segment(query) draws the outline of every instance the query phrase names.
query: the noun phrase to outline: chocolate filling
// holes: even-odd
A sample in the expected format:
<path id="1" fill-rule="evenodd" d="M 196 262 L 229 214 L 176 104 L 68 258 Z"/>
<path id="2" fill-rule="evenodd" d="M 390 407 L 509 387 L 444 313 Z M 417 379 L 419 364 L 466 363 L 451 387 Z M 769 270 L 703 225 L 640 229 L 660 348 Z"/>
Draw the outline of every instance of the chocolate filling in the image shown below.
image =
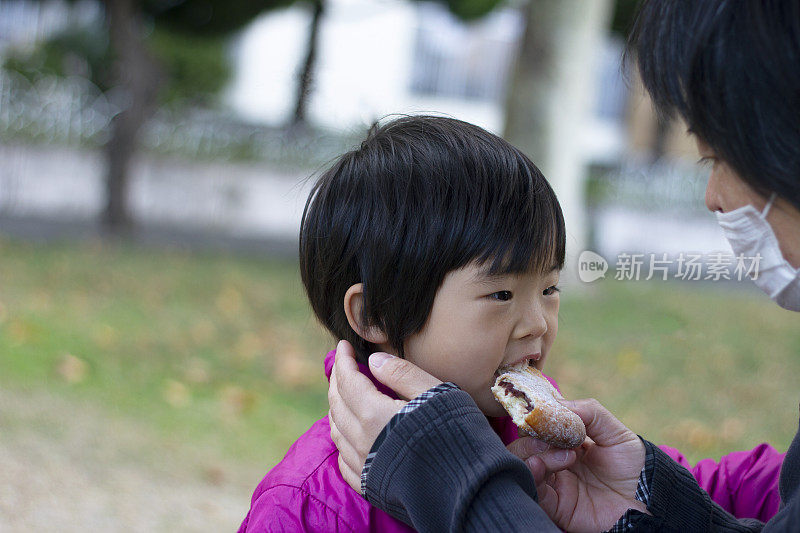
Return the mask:
<path id="1" fill-rule="evenodd" d="M 515 388 L 513 384 L 509 382 L 505 381 L 500 381 L 498 384 L 505 390 L 507 394 L 512 396 L 521 398 L 525 401 L 527 410 L 531 412 L 534 408 L 530 400 L 525 393 Z"/>

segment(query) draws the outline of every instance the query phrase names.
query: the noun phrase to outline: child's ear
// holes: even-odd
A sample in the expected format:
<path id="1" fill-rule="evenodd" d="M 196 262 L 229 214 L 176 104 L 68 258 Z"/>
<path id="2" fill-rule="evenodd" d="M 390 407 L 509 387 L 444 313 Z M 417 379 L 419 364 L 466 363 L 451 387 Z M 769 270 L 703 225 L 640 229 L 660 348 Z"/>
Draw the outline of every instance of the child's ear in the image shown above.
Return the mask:
<path id="1" fill-rule="evenodd" d="M 371 343 L 376 345 L 387 344 L 388 338 L 384 332 L 377 326 L 363 323 L 362 317 L 363 301 L 363 283 L 358 283 L 351 286 L 346 292 L 344 298 L 344 310 L 349 324 L 354 331 L 361 337 Z"/>

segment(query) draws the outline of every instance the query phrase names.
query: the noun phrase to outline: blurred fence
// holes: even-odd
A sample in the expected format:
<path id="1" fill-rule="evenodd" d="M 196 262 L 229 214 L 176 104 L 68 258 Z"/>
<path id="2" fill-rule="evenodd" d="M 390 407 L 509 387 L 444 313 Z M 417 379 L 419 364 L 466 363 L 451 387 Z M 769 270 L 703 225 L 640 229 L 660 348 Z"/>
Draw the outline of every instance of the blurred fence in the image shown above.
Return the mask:
<path id="1" fill-rule="evenodd" d="M 275 165 L 305 168 L 318 166 L 353 146 L 362 135 L 363 131 L 340 133 L 307 128 L 293 131 L 282 128 L 247 123 L 221 109 L 177 108 L 161 108 L 145 127 L 141 142 L 146 150 L 158 153 L 179 155 L 194 159 L 269 161 Z M 78 77 L 60 78 L 43 76 L 33 82 L 14 72 L 0 71 L 0 138 L 69 146 L 95 147 L 104 144 L 111 133 L 112 119 L 126 106 L 126 94 L 120 88 L 103 93 L 87 79 Z"/>
<path id="2" fill-rule="evenodd" d="M 355 144 L 355 137 L 309 129 L 294 132 L 244 123 L 221 111 L 161 109 L 147 125 L 142 137 L 143 150 L 132 164 L 129 200 L 134 217 L 141 222 L 215 231 L 237 236 L 294 239 L 310 183 L 304 179 L 328 160 Z M 19 74 L 0 71 L 0 216 L 94 220 L 103 209 L 105 160 L 99 147 L 109 138 L 114 115 L 124 107 L 124 96 L 119 90 L 104 94 L 84 78 L 40 78 L 33 84 Z"/>
<path id="3" fill-rule="evenodd" d="M 484 20 L 470 24 L 462 23 L 444 7 L 433 3 L 422 3 L 417 6 L 418 16 L 415 36 L 410 88 L 413 93 L 417 94 L 464 99 L 489 101 L 502 104 L 516 57 L 524 27 L 524 20 L 521 12 L 515 9 L 502 9 L 492 13 Z"/>
<path id="4" fill-rule="evenodd" d="M 355 146 L 364 132 L 339 133 L 309 129 L 298 131 L 247 123 L 221 110 L 163 108 L 147 125 L 141 139 L 144 150 L 132 168 L 130 202 L 135 216 L 141 221 L 217 230 L 232 234 L 296 238 L 300 218 L 309 183 L 301 180 L 340 153 Z M 104 194 L 104 160 L 98 149 L 110 136 L 113 118 L 125 105 L 124 94 L 120 90 L 103 93 L 86 79 L 75 77 L 66 79 L 42 77 L 32 83 L 19 74 L 0 71 L 0 215 L 94 218 L 102 210 Z M 686 161 L 664 160 L 654 164 L 646 160 L 628 159 L 615 166 L 595 173 L 588 186 L 592 241 L 599 251 L 610 254 L 622 250 L 714 250 L 725 245 L 712 217 L 704 209 L 702 200 L 706 172 Z"/>
<path id="5" fill-rule="evenodd" d="M 87 79 L 78 77 L 62 79 L 51 77 L 42 77 L 34 83 L 14 72 L 0 70 L 0 131 L 4 137 L 21 137 L 43 142 L 71 145 L 101 144 L 105 141 L 111 118 L 121 109 L 111 103 L 108 97 Z"/>
<path id="6" fill-rule="evenodd" d="M 619 163 L 615 168 L 599 170 L 589 183 L 589 206 L 601 206 L 611 204 L 648 212 L 653 211 L 664 211 L 678 213 L 705 213 L 704 192 L 709 171 L 688 160 L 679 158 L 663 158 L 654 162 L 646 158 L 629 156 Z"/>
<path id="7" fill-rule="evenodd" d="M 684 252 L 697 252 L 704 254 L 730 249 L 713 215 L 704 207 L 704 193 L 708 172 L 689 160 L 672 158 L 653 162 L 648 159 L 629 157 L 614 168 L 598 171 L 588 184 L 588 202 L 591 248 L 609 259 L 623 252 L 641 252 L 677 254 Z"/>

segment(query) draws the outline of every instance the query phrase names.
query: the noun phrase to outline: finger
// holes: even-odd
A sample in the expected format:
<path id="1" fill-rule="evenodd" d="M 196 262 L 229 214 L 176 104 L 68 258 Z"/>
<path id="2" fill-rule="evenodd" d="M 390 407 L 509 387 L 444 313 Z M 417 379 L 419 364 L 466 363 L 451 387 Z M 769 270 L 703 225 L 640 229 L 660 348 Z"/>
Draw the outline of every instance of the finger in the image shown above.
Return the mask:
<path id="1" fill-rule="evenodd" d="M 355 415 L 353 415 L 345 401 L 341 397 L 335 371 L 331 375 L 328 394 L 329 409 L 328 414 L 332 430 L 337 424 L 344 428 L 346 434 L 352 424 L 348 422 L 356 422 Z"/>
<path id="2" fill-rule="evenodd" d="M 343 435 L 336 423 L 332 414 L 330 410 L 328 413 L 328 417 L 330 429 L 330 436 L 334 443 L 338 449 L 340 442 L 346 441 L 347 437 Z"/>
<path id="3" fill-rule="evenodd" d="M 343 478 L 348 484 L 352 488 L 359 493 L 361 492 L 361 487 L 360 472 L 358 473 L 351 469 L 349 465 L 344 460 L 341 453 L 338 458 L 338 463 L 340 472 Z"/>
<path id="4" fill-rule="evenodd" d="M 575 512 L 578 496 L 581 490 L 577 478 L 570 471 L 567 470 L 555 473 L 548 477 L 546 493 L 546 500 L 542 506 L 545 511 L 554 522 L 565 530 L 572 529 L 567 526 L 575 517 Z"/>
<path id="5" fill-rule="evenodd" d="M 329 402 L 329 406 L 328 417 L 331 429 L 331 436 L 338 447 L 336 436 L 340 435 L 342 439 L 346 439 L 352 445 L 354 449 L 358 450 L 366 456 L 374 440 L 373 435 L 366 435 L 367 431 L 376 429 L 371 427 L 367 428 L 349 408 L 347 404 L 343 401 L 337 391 L 334 377 L 332 374 L 331 385 L 328 396 Z"/>
<path id="6" fill-rule="evenodd" d="M 337 353 L 329 389 L 329 400 L 331 416 L 341 432 L 359 451 L 368 451 L 383 428 L 389 421 L 407 402 L 396 400 L 378 391 L 374 383 L 359 371 L 352 346 L 347 341 L 340 341 L 337 347 Z"/>
<path id="7" fill-rule="evenodd" d="M 583 400 L 561 401 L 562 404 L 577 414 L 585 424 L 587 436 L 601 446 L 610 446 L 631 440 L 631 435 L 636 436 L 630 430 L 595 399 L 585 399 Z"/>
<path id="8" fill-rule="evenodd" d="M 351 459 L 350 464 L 354 467 L 364 464 L 374 439 L 364 434 L 363 427 L 356 423 L 343 427 L 337 423 L 336 417 L 329 411 L 330 434 L 333 441 L 340 452 L 344 452 L 347 458 Z M 355 419 L 351 416 L 349 417 L 341 417 L 338 421 L 347 423 Z"/>
<path id="9" fill-rule="evenodd" d="M 359 478 L 359 486 L 354 488 L 360 492 L 360 473 L 363 469 L 366 457 L 366 453 L 360 454 L 339 430 L 331 418 L 329 413 L 329 420 L 331 424 L 331 437 L 339 452 L 339 457 L 338 459 L 340 471 L 346 480 L 348 477 L 348 471 L 357 474 Z"/>
<path id="10" fill-rule="evenodd" d="M 510 452 L 524 461 L 528 458 L 543 453 L 549 449 L 549 445 L 542 441 L 529 436 L 524 436 L 510 443 L 507 448 Z"/>
<path id="11" fill-rule="evenodd" d="M 355 471 L 360 472 L 363 468 L 366 458 L 368 452 L 359 452 L 351 442 L 340 432 L 333 426 L 331 428 L 331 437 L 339 452 L 349 467 Z"/>
<path id="12" fill-rule="evenodd" d="M 568 468 L 574 464 L 577 458 L 576 452 L 573 450 L 558 449 L 554 448 L 541 453 L 534 458 L 529 458 L 530 460 L 535 459 L 542 462 L 548 474 L 551 474 Z"/>
<path id="13" fill-rule="evenodd" d="M 552 518 L 557 508 L 558 502 L 558 495 L 552 487 L 548 483 L 552 477 L 552 474 L 548 472 L 545 463 L 540 459 L 538 455 L 532 455 L 524 461 L 528 467 L 533 477 L 537 493 L 539 506 Z"/>
<path id="14" fill-rule="evenodd" d="M 554 488 L 547 483 L 547 478 L 543 478 L 542 481 L 537 483 L 536 487 L 539 505 L 551 519 L 555 521 L 558 509 L 559 497 Z"/>
<path id="15" fill-rule="evenodd" d="M 351 415 L 349 407 L 340 394 L 340 388 L 337 377 L 337 373 L 335 370 L 336 366 L 334 363 L 334 370 L 331 374 L 328 393 L 329 411 L 329 416 L 335 420 L 339 420 Z"/>
<path id="16" fill-rule="evenodd" d="M 336 364 L 334 364 L 329 381 L 329 386 L 327 398 L 328 398 L 329 406 L 332 407 L 334 403 L 338 403 L 342 400 L 338 392 L 338 385 L 336 377 Z"/>
<path id="17" fill-rule="evenodd" d="M 335 361 L 332 373 L 336 373 L 340 382 L 349 379 L 353 379 L 364 380 L 371 383 L 370 380 L 359 371 L 354 348 L 347 340 L 340 340 L 336 346 Z"/>
<path id="18" fill-rule="evenodd" d="M 545 482 L 548 475 L 547 469 L 545 464 L 539 457 L 534 455 L 527 458 L 524 462 L 531 473 L 537 486 L 541 483 Z"/>
<path id="19" fill-rule="evenodd" d="M 331 401 L 331 392 L 335 389 L 335 393 L 348 410 L 357 415 L 366 411 L 366 407 L 372 405 L 386 396 L 379 392 L 372 381 L 359 371 L 355 358 L 355 353 L 351 344 L 342 339 L 337 345 L 335 362 L 331 378 L 331 384 L 329 388 L 329 401 Z"/>
<path id="20" fill-rule="evenodd" d="M 443 382 L 408 361 L 383 352 L 372 353 L 369 359 L 369 366 L 373 374 L 379 381 L 393 390 L 405 399 L 412 399 L 433 387 Z"/>

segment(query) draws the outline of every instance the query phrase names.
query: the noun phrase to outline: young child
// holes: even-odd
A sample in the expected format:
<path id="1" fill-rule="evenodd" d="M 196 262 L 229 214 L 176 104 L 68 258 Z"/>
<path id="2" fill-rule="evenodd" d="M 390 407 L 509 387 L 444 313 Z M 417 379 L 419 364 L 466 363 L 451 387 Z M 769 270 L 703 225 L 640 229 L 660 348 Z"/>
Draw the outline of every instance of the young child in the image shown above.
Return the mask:
<path id="1" fill-rule="evenodd" d="M 506 444 L 517 438 L 517 430 L 490 392 L 497 368 L 523 360 L 542 368 L 556 334 L 559 299 L 557 283 L 564 260 L 565 233 L 562 213 L 554 192 L 535 165 L 511 144 L 476 126 L 449 118 L 417 116 L 400 118 L 372 129 L 359 149 L 342 155 L 315 185 L 306 207 L 300 233 L 300 269 L 314 313 L 336 339 L 347 339 L 354 347 L 362 364 L 373 351 L 385 351 L 408 358 L 441 379 L 454 382 L 472 395 L 498 432 Z M 409 527 L 370 505 L 340 477 L 336 447 L 331 440 L 328 417 L 320 419 L 292 445 L 285 458 L 267 474 L 253 495 L 251 508 L 239 531 L 409 531 Z M 334 352 L 326 355 L 325 370 L 330 378 Z"/>
<path id="2" fill-rule="evenodd" d="M 371 352 L 384 351 L 406 358 L 443 381 L 452 381 L 471 395 L 506 445 L 518 437 L 518 431 L 490 391 L 497 368 L 525 360 L 541 370 L 558 331 L 559 273 L 564 264 L 565 230 L 561 209 L 553 190 L 531 160 L 506 141 L 474 125 L 448 118 L 417 116 L 401 118 L 373 128 L 359 148 L 343 155 L 320 177 L 307 203 L 300 232 L 300 266 L 303 283 L 316 316 L 336 339 L 347 339 L 357 351 L 361 371 L 371 378 L 365 359 Z M 410 531 L 409 527 L 372 506 L 343 480 L 338 469 L 338 452 L 331 439 L 329 421 L 325 416 L 302 435 L 255 489 L 250 510 L 238 531 L 368 531 L 387 532 Z M 334 351 L 325 356 L 325 374 L 330 378 Z M 376 382 L 382 393 L 394 394 Z"/>

